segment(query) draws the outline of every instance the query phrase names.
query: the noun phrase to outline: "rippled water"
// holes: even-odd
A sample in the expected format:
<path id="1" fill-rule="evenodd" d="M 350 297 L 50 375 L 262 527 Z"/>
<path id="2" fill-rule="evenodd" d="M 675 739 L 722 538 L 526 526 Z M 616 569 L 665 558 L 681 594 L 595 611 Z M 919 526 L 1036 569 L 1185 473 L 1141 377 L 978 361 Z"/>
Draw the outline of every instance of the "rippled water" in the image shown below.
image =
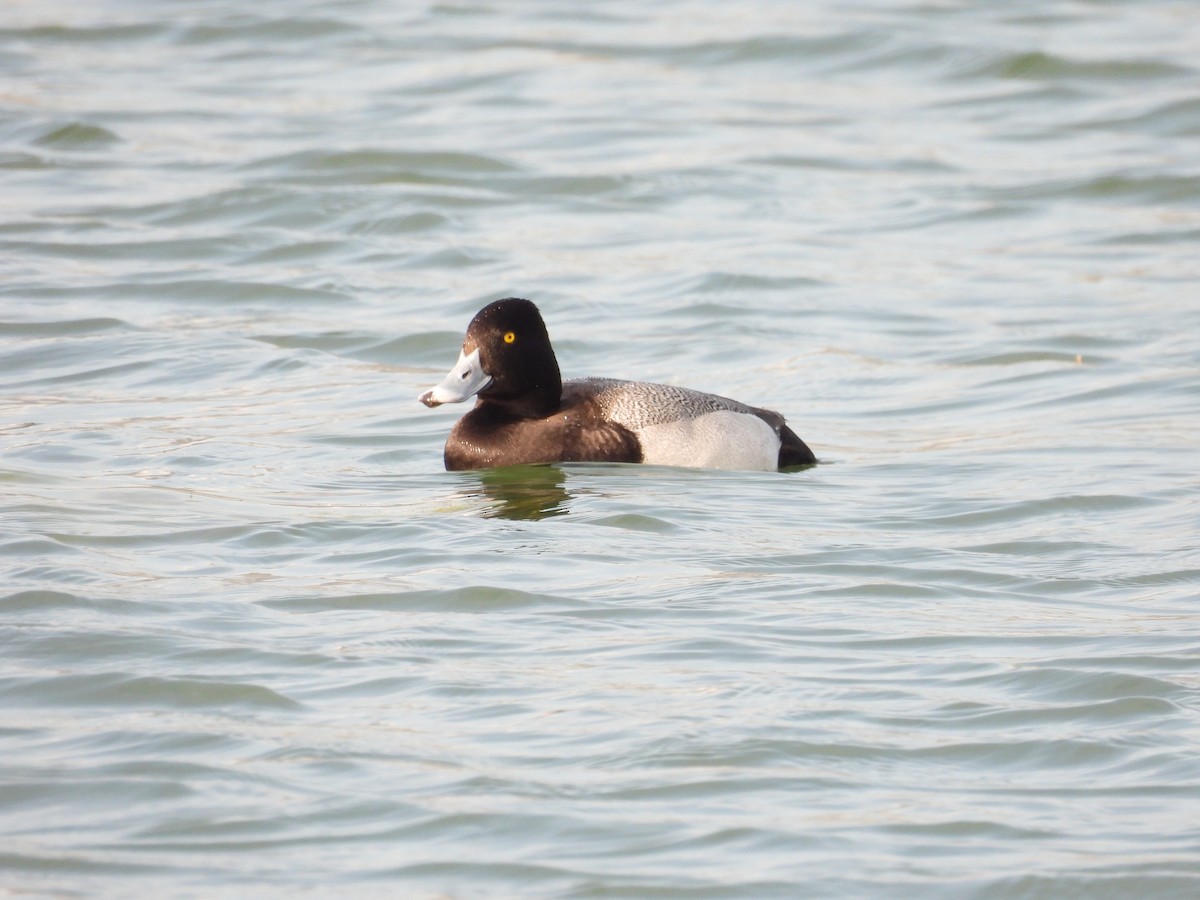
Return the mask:
<path id="1" fill-rule="evenodd" d="M 292 895 L 296 889 L 367 896 L 767 896 L 1190 897 L 1200 893 L 1200 338 L 1200 17 L 1192 3 L 1142 2 L 561 3 L 41 2 L 4 5 L 0 25 L 0 886 L 19 896 Z M 414 399 L 453 363 L 467 320 L 483 302 L 516 293 L 542 305 L 566 375 L 630 376 L 710 390 L 781 410 L 826 464 L 790 476 L 588 465 L 445 474 L 440 447 L 460 408 L 423 409 Z"/>

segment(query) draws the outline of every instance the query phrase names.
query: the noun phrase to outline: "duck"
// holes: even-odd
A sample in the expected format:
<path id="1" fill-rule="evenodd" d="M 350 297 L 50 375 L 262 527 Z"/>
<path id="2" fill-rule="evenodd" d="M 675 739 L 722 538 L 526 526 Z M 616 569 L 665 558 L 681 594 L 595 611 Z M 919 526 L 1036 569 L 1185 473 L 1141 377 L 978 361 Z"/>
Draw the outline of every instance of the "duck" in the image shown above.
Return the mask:
<path id="1" fill-rule="evenodd" d="M 444 446 L 444 465 L 448 472 L 517 465 L 571 462 L 608 462 L 751 471 L 773 471 L 817 464 L 816 456 L 779 413 L 709 393 L 668 385 L 600 377 L 563 380 L 543 317 L 532 300 L 510 296 L 485 305 L 469 323 L 459 357 L 443 381 L 417 398 L 429 408 L 476 398 L 474 407 L 455 423 Z"/>

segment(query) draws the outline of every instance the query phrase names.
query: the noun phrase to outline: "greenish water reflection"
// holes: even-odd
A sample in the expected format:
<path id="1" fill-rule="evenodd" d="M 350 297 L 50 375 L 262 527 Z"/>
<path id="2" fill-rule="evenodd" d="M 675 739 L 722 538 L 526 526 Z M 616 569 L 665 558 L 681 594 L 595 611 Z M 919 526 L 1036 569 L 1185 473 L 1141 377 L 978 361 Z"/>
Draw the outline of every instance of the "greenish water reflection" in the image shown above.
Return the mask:
<path id="1" fill-rule="evenodd" d="M 467 490 L 470 495 L 484 498 L 490 505 L 484 516 L 491 518 L 504 518 L 516 520 L 536 520 L 568 514 L 570 495 L 565 487 L 566 473 L 555 465 L 525 465 L 481 470 L 469 474 L 478 480 L 478 487 Z"/>

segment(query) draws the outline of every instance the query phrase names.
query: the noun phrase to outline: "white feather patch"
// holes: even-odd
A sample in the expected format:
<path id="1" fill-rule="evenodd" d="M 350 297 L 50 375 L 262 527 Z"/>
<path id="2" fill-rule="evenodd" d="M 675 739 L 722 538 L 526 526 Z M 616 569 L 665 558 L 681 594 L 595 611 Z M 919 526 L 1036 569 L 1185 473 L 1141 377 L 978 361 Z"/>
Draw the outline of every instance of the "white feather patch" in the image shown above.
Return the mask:
<path id="1" fill-rule="evenodd" d="M 717 410 L 697 416 L 659 424 L 646 425 L 633 429 L 643 448 L 644 463 L 651 464 L 722 469 L 774 471 L 778 468 L 778 457 L 781 441 L 770 426 L 756 415 L 728 410 Z"/>

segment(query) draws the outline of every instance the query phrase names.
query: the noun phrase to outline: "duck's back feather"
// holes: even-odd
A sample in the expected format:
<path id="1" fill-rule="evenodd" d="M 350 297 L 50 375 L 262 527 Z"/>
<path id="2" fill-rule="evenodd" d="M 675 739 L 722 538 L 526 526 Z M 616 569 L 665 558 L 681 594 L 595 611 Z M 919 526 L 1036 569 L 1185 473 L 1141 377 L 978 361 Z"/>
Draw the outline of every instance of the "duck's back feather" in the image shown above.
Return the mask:
<path id="1" fill-rule="evenodd" d="M 804 460 L 784 463 L 781 450 L 799 439 L 787 428 L 780 414 L 717 395 L 667 385 L 602 378 L 582 378 L 563 382 L 564 405 L 582 402 L 593 404 L 603 418 L 629 429 L 639 439 L 644 463 L 734 469 L 774 470 L 780 466 L 804 464 Z"/>

